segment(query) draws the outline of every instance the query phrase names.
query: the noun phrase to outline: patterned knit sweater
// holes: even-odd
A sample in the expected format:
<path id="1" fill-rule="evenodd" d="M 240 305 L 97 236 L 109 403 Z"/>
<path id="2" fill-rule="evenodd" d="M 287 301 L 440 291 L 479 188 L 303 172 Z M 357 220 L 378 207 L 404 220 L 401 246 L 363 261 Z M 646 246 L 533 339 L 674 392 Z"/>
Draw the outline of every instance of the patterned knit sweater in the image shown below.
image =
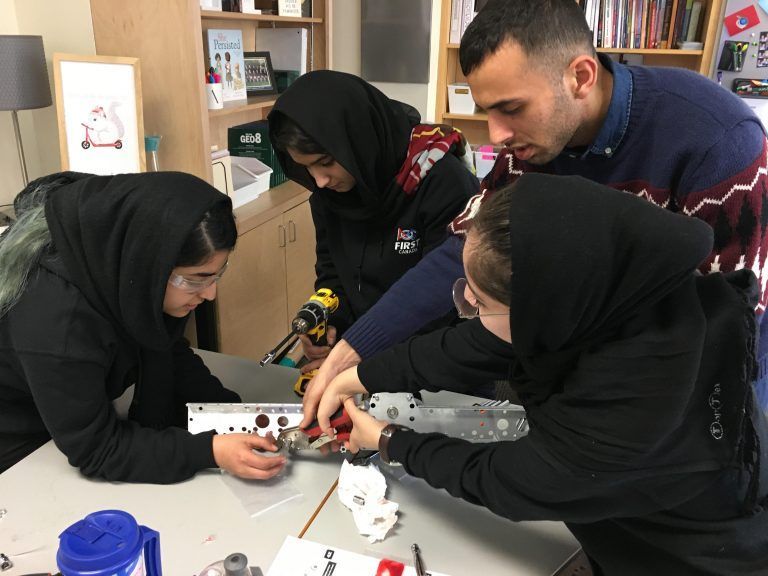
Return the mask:
<path id="1" fill-rule="evenodd" d="M 757 312 L 762 320 L 767 298 L 768 260 L 768 145 L 763 127 L 746 105 L 737 97 L 697 73 L 671 68 L 627 67 L 600 59 L 617 79 L 629 70 L 631 83 L 625 102 L 615 89 L 611 105 L 614 112 L 624 107 L 625 114 L 613 114 L 612 123 L 621 122 L 619 138 L 601 153 L 566 150 L 547 165 L 535 166 L 517 160 L 512 153 L 502 152 L 481 187 L 481 195 L 474 197 L 451 226 L 453 232 L 461 235 L 484 197 L 529 171 L 581 176 L 643 197 L 659 206 L 705 220 L 715 231 L 714 251 L 700 268 L 703 273 L 750 268 L 760 280 L 761 296 Z M 393 286 L 389 293 L 345 334 L 345 338 L 364 358 L 410 335 L 439 311 L 451 306 L 449 283 L 462 274 L 459 242 L 451 238 Z M 759 396 L 760 404 L 768 407 L 768 322 L 761 323 Z"/>

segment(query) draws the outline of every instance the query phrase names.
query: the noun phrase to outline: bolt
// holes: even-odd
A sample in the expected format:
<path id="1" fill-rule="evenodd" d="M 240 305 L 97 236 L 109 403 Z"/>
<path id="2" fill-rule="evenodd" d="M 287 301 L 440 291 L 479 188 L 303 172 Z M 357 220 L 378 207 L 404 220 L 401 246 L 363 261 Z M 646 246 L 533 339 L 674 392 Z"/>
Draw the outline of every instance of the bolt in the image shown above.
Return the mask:
<path id="1" fill-rule="evenodd" d="M 399 414 L 399 410 L 394 406 L 390 406 L 387 410 L 387 416 L 391 419 L 393 420 L 397 418 Z"/>
<path id="2" fill-rule="evenodd" d="M 373 401 L 378 402 L 379 400 L 379 395 L 377 394 L 373 394 L 371 398 Z"/>
<path id="3" fill-rule="evenodd" d="M 413 395 L 409 394 L 406 397 L 406 401 L 410 402 L 413 399 Z"/>
<path id="4" fill-rule="evenodd" d="M 0 571 L 5 571 L 11 569 L 13 566 L 13 564 L 6 554 L 0 553 Z"/>

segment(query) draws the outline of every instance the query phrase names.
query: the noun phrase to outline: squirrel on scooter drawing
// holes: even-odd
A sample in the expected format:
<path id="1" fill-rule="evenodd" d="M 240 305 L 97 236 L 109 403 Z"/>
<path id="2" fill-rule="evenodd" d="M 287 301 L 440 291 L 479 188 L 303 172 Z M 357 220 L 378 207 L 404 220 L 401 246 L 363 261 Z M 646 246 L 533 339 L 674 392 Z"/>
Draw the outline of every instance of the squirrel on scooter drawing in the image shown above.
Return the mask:
<path id="1" fill-rule="evenodd" d="M 102 106 L 96 106 L 89 114 L 87 126 L 90 131 L 90 136 L 95 144 L 107 144 L 115 142 L 123 137 L 125 130 L 122 122 L 116 113 L 115 109 L 119 106 L 119 102 L 112 102 L 107 112 L 105 112 Z"/>

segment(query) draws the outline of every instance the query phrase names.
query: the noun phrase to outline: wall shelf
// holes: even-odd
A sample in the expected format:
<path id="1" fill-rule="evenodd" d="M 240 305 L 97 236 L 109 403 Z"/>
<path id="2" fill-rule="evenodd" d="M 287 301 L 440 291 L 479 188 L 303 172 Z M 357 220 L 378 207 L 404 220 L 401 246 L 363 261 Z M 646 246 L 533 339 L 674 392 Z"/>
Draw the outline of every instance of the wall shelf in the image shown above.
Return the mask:
<path id="1" fill-rule="evenodd" d="M 488 118 L 487 113 L 464 114 L 450 113 L 443 114 L 443 118 L 447 119 L 458 120 L 465 120 L 487 122 Z"/>
<path id="2" fill-rule="evenodd" d="M 248 14 L 231 12 L 215 11 L 207 11 L 201 10 L 201 19 L 248 21 L 256 21 L 282 23 L 307 23 L 318 24 L 323 23 L 323 18 L 317 18 L 291 17 L 263 14 Z"/>
<path id="3" fill-rule="evenodd" d="M 253 111 L 262 109 L 272 107 L 276 101 L 277 95 L 261 96 L 248 97 L 246 102 L 242 100 L 225 102 L 223 109 L 210 109 L 208 112 L 210 118 L 219 117 L 230 115 L 238 114 L 242 112 Z"/>

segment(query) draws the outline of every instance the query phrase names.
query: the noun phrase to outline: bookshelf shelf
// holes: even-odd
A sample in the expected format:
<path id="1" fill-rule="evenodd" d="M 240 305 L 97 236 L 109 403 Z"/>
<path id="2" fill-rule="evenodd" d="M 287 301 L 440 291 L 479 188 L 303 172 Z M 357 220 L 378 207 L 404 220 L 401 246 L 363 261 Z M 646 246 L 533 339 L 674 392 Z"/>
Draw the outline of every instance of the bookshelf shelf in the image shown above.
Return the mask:
<path id="1" fill-rule="evenodd" d="M 227 20 L 244 21 L 256 21 L 282 23 L 304 23 L 319 24 L 323 23 L 323 19 L 312 17 L 308 18 L 300 17 L 292 17 L 262 14 L 247 14 L 230 12 L 216 11 L 207 11 L 201 10 L 201 19 Z"/>
<path id="2" fill-rule="evenodd" d="M 626 54 L 655 55 L 667 55 L 701 57 L 705 51 L 701 50 L 666 49 L 640 49 L 618 48 L 596 48 L 597 52 L 605 53 Z M 449 50 L 458 50 L 460 46 L 459 44 L 447 44 L 446 47 Z"/>
<path id="3" fill-rule="evenodd" d="M 456 120 L 461 120 L 476 121 L 487 122 L 489 116 L 485 113 L 465 114 L 449 113 L 443 114 L 443 118 L 447 119 Z"/>
<path id="4" fill-rule="evenodd" d="M 701 57 L 705 51 L 701 50 L 666 49 L 640 49 L 618 48 L 596 48 L 597 52 L 601 53 L 622 54 L 656 55 Z"/>
<path id="5" fill-rule="evenodd" d="M 209 118 L 219 117 L 237 114 L 244 112 L 259 110 L 272 107 L 276 101 L 277 95 L 263 96 L 250 97 L 245 101 L 232 101 L 224 103 L 224 108 L 211 110 L 208 111 Z"/>

